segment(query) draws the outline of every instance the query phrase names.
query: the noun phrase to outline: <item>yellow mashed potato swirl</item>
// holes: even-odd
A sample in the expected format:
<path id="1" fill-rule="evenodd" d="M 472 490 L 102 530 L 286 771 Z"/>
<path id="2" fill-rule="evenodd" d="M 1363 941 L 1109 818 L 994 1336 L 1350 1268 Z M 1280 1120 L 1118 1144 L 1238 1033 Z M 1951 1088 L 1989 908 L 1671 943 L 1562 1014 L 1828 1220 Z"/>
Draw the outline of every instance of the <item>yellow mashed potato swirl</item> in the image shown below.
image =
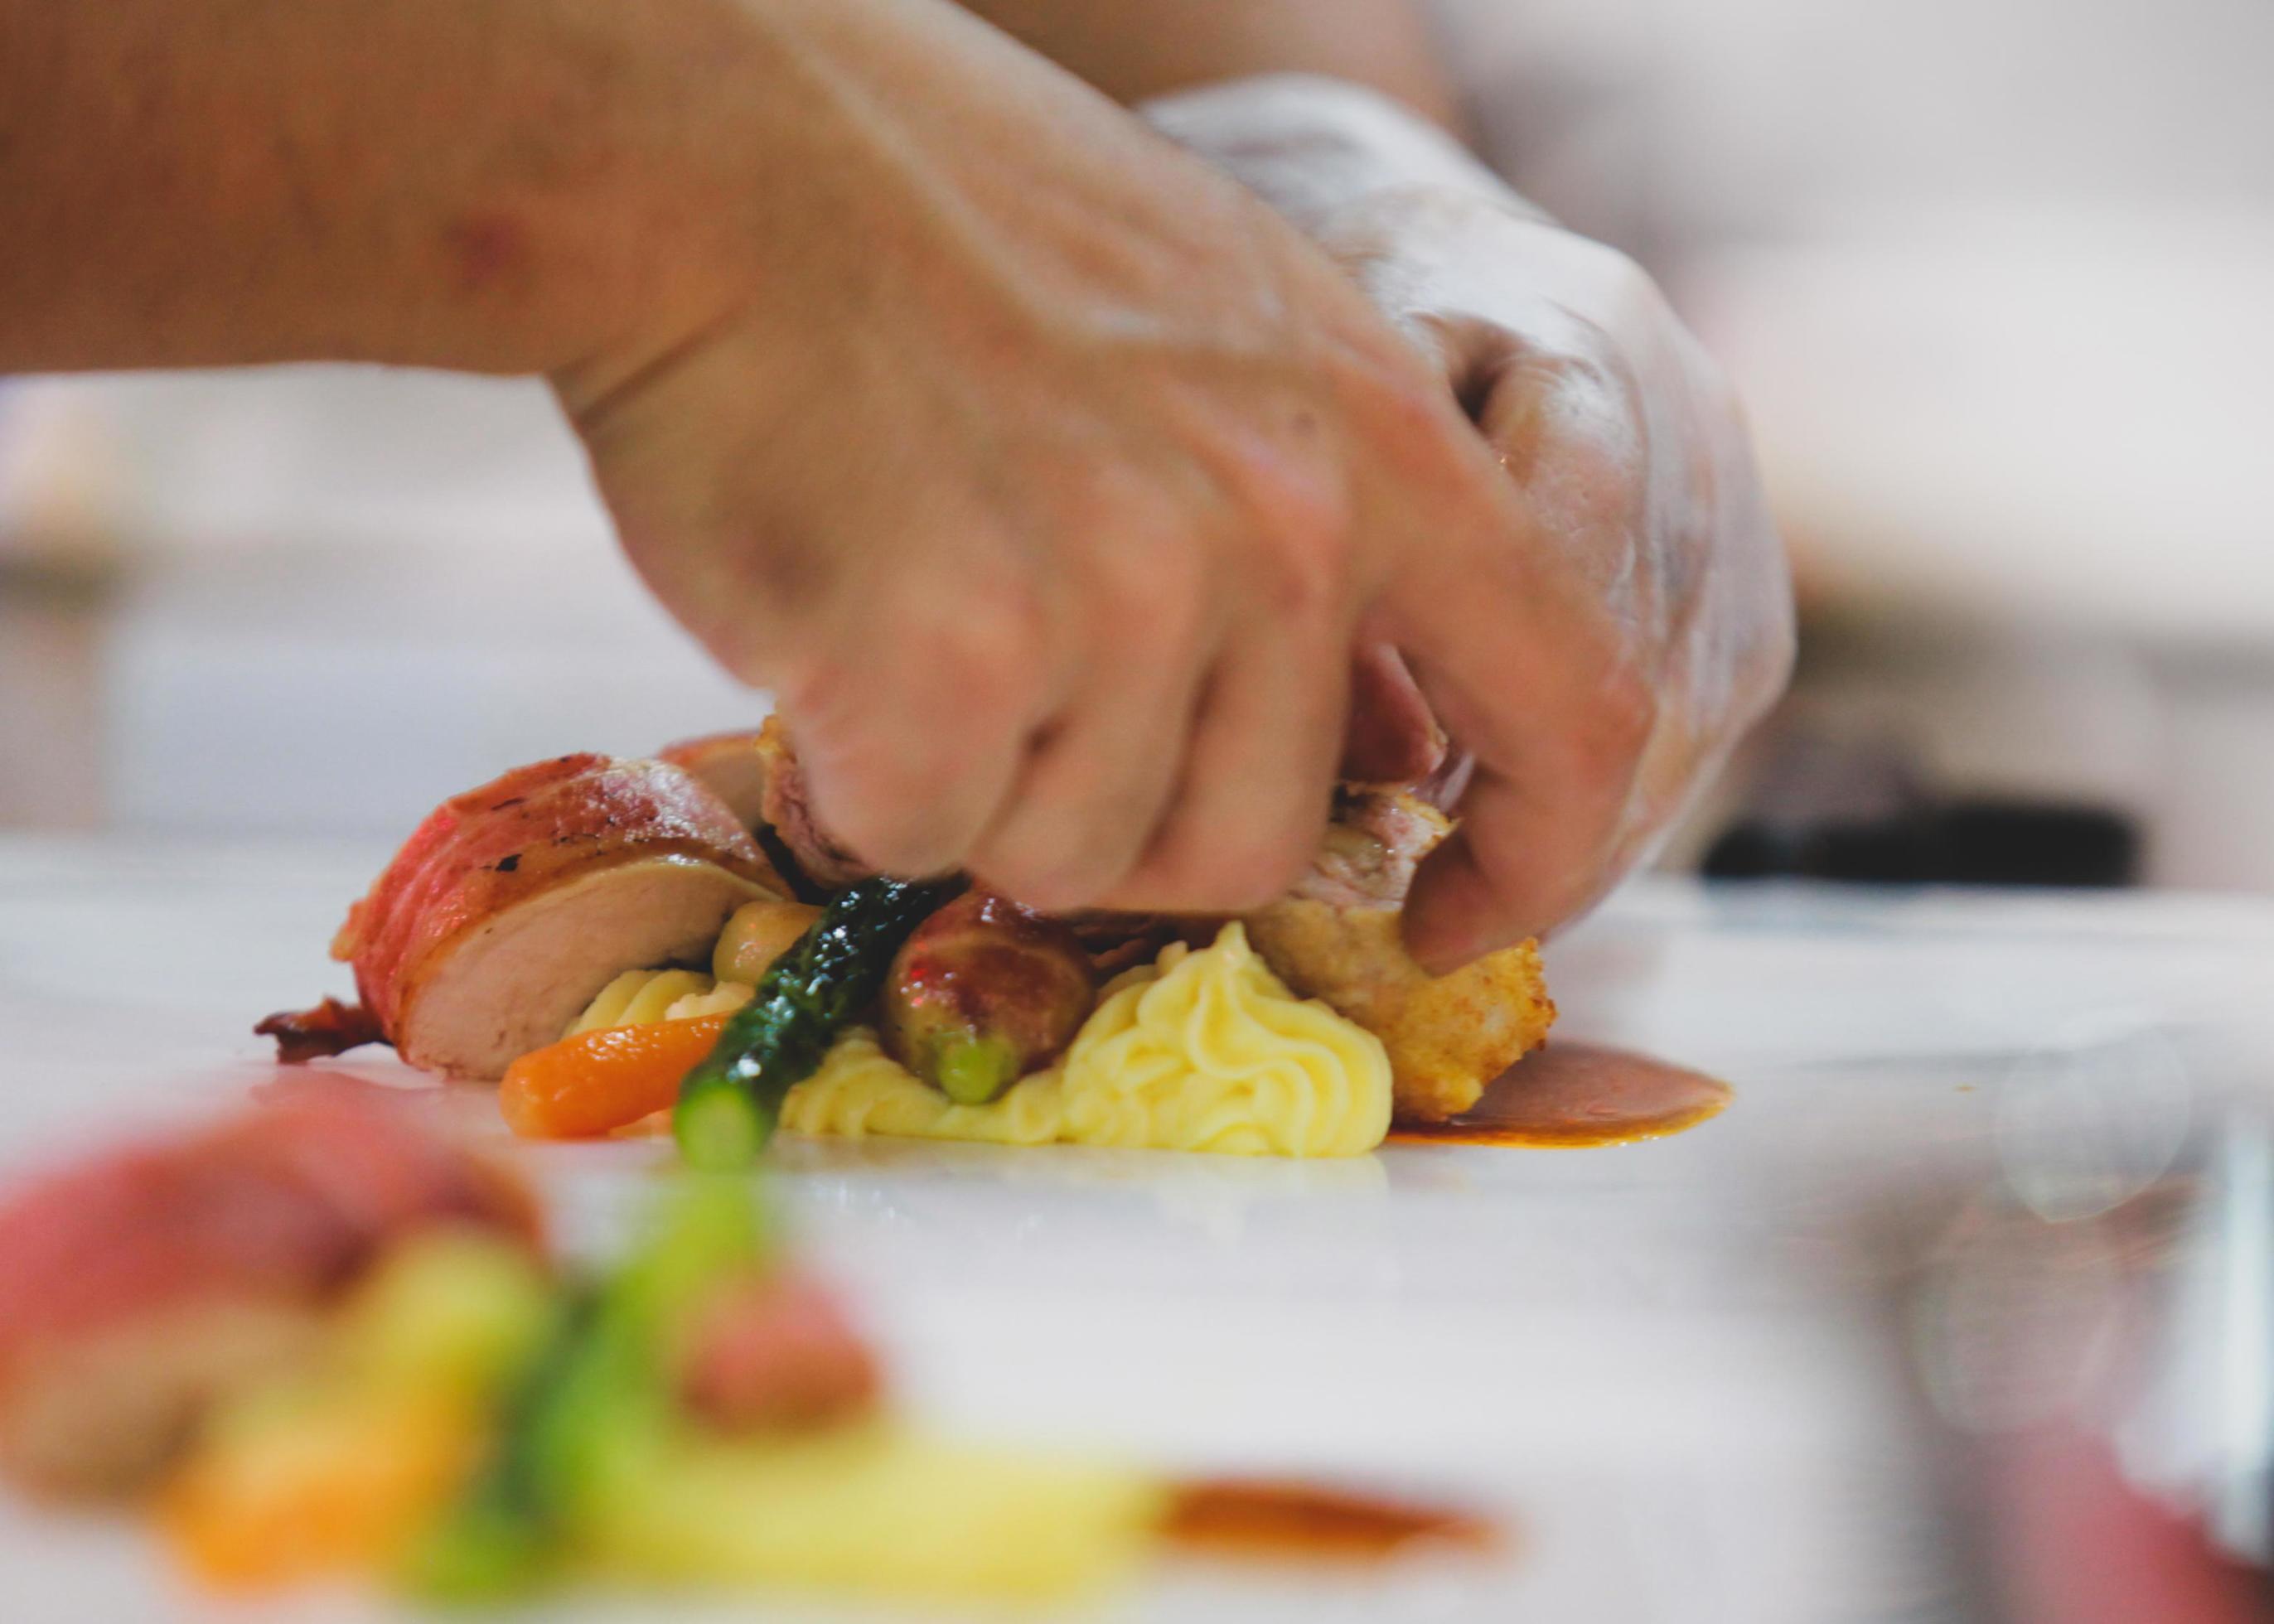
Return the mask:
<path id="1" fill-rule="evenodd" d="M 850 1033 L 785 1103 L 782 1125 L 800 1132 L 859 1137 L 870 1133 L 1021 1144 L 1049 1142 L 1304 1157 L 1361 1155 L 1380 1145 L 1389 1128 L 1392 1094 L 1389 1061 L 1380 1040 L 1319 1002 L 1297 999 L 1262 963 L 1235 921 L 1203 951 L 1171 944 L 1155 964 L 1119 977 L 1077 1035 L 1060 1066 L 1028 1077 L 987 1106 L 958 1105 L 889 1059 L 867 1031 Z"/>
<path id="2" fill-rule="evenodd" d="M 806 1134 L 855 1138 L 876 1135 L 957 1139 L 1000 1144 L 1040 1145 L 1063 1137 L 1062 1077 L 1056 1068 L 1027 1077 L 987 1105 L 961 1105 L 921 1080 L 883 1051 L 873 1031 L 858 1026 L 840 1038 L 813 1077 L 792 1088 L 784 1103 L 780 1123 L 786 1128 Z"/>
<path id="3" fill-rule="evenodd" d="M 1202 951 L 1171 944 L 1151 969 L 1124 979 L 1081 1027 L 1063 1064 L 1066 1138 L 1085 1144 L 1158 1147 L 1230 1154 L 1325 1156 L 1362 1154 L 1382 1143 L 1389 1125 L 1392 1093 L 1389 1062 L 1381 1041 L 1321 1003 L 1297 999 L 1251 949 L 1242 926 L 1233 921 Z"/>

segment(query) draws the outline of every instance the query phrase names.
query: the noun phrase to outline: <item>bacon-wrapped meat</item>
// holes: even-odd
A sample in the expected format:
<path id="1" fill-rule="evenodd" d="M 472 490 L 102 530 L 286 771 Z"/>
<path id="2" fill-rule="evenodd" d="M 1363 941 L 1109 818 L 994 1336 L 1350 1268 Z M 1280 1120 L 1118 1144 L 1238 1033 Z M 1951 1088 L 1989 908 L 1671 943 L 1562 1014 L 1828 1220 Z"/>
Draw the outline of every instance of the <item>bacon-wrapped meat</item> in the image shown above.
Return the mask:
<path id="1" fill-rule="evenodd" d="M 657 752 L 657 759 L 689 771 L 725 803 L 745 828 L 751 828 L 764 820 L 768 761 L 759 749 L 760 733 L 754 729 L 711 733 L 673 742 Z"/>
<path id="2" fill-rule="evenodd" d="M 364 1004 L 409 1064 L 463 1079 L 495 1079 L 522 1053 L 553 1041 L 602 987 L 625 969 L 707 959 L 724 920 L 742 903 L 787 891 L 732 809 L 683 767 L 583 754 L 525 767 L 444 803 L 417 831 L 348 918 L 333 944 L 333 957 L 353 963 Z"/>
<path id="3" fill-rule="evenodd" d="M 383 1111 L 330 1104 L 266 1109 L 196 1135 L 119 1151 L 34 1183 L 0 1207 L 0 1468 L 32 1490 L 64 1497 L 123 1492 L 146 1485 L 184 1441 L 209 1402 L 304 1358 L 316 1340 L 322 1310 L 400 1234 L 431 1222 L 471 1223 L 537 1243 L 536 1211 L 525 1192 L 503 1172 Z"/>

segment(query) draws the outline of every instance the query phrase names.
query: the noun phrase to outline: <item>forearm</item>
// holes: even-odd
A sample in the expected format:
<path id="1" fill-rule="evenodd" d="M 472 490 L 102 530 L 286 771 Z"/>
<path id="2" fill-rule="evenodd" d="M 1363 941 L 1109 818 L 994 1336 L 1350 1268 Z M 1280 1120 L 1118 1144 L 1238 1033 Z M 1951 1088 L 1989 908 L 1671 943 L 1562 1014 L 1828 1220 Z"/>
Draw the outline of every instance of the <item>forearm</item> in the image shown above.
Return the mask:
<path id="1" fill-rule="evenodd" d="M 674 259 L 651 251 L 659 231 L 688 236 L 681 197 L 654 183 L 675 131 L 655 126 L 654 109 L 697 102 L 742 39 L 695 4 L 633 8 L 600 0 L 104 0 L 97 6 L 0 1 L 0 371 L 355 358 L 501 372 L 549 371 L 580 359 L 615 320 L 686 297 L 699 255 Z"/>
<path id="2" fill-rule="evenodd" d="M 1415 0 L 963 0 L 971 9 L 1126 104 L 1237 78 L 1288 71 L 1327 76 L 1382 91 L 1449 128 L 1457 122 L 1457 101 L 1427 21 Z"/>

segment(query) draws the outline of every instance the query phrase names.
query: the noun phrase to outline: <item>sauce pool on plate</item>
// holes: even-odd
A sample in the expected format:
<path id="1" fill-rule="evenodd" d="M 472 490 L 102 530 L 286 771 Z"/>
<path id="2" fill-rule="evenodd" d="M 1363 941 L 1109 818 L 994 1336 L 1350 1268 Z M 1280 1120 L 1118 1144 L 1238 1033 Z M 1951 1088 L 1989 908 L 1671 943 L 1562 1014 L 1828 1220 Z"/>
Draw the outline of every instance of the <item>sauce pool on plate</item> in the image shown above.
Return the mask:
<path id="1" fill-rule="evenodd" d="M 1633 1053 L 1583 1044 L 1549 1044 L 1495 1079 L 1472 1109 L 1446 1122 L 1397 1126 L 1387 1138 L 1389 1144 L 1465 1144 L 1544 1147 L 1577 1147 L 1615 1145 L 1664 1137 L 1691 1128 L 1717 1116 L 1733 1097 L 1729 1086 L 1703 1073 Z"/>
<path id="2" fill-rule="evenodd" d="M 1422 1542 L 1486 1554 L 1504 1548 L 1503 1532 L 1489 1520 L 1451 1507 L 1379 1498 L 1297 1480 L 1227 1478 L 1189 1483 L 1177 1491 L 1163 1530 L 1168 1543 L 1184 1551 L 1263 1560 L 1380 1560 L 1397 1555 Z"/>

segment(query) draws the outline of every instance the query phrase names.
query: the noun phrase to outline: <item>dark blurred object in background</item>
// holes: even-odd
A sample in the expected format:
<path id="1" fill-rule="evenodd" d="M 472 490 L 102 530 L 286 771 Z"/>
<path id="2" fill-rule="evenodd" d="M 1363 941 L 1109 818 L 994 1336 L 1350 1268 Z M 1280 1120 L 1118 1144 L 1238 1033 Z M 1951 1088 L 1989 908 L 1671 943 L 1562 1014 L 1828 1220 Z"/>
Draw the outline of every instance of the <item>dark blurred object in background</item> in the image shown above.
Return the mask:
<path id="1" fill-rule="evenodd" d="M 1728 880 L 1796 877 L 1868 883 L 2107 888 L 2131 885 L 2138 880 L 2142 841 L 2134 818 L 2120 810 L 2087 803 L 2014 798 L 1954 797 L 1936 791 L 1901 741 L 1887 736 L 1845 741 L 1796 724 L 1776 740 L 1744 805 L 1707 850 L 1700 866 L 1706 877 Z"/>

